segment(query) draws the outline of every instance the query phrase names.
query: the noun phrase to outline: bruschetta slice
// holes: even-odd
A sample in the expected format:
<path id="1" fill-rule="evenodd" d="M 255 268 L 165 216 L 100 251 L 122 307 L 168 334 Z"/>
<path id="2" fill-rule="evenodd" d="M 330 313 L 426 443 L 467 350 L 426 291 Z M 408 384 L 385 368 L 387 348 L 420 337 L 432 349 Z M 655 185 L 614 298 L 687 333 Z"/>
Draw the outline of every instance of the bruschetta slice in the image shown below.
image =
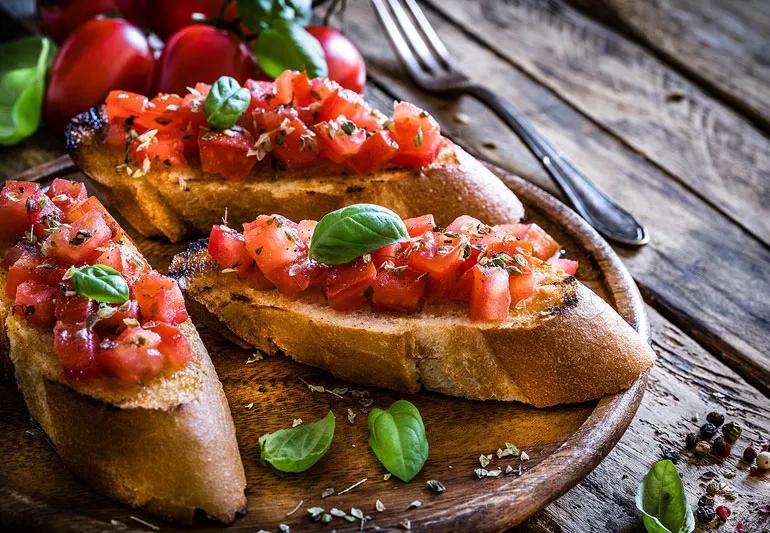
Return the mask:
<path id="1" fill-rule="evenodd" d="M 329 215 L 337 226 L 306 220 L 296 223 L 279 215 L 259 216 L 240 232 L 225 225 L 213 226 L 208 240 L 197 241 L 173 260 L 170 273 L 190 297 L 203 304 L 243 341 L 268 354 L 283 353 L 300 362 L 328 370 L 337 378 L 411 393 L 425 389 L 476 400 L 520 401 L 539 407 L 590 400 L 626 388 L 654 363 L 655 356 L 649 346 L 609 305 L 573 277 L 577 263 L 559 257 L 559 244 L 535 224 L 488 225 L 463 215 L 441 229 L 430 214 L 402 221 L 407 233 L 385 245 L 352 258 L 363 237 L 355 229 L 369 224 L 361 214 L 346 222 L 343 214 L 359 208 L 355 205 Z M 368 237 L 377 240 L 393 228 L 376 222 Z"/>
<path id="2" fill-rule="evenodd" d="M 0 342 L 31 414 L 45 432 L 67 467 L 77 476 L 107 496 L 175 522 L 190 522 L 198 509 L 210 517 L 229 524 L 245 507 L 245 477 L 229 408 L 214 367 L 186 311 L 183 298 L 175 281 L 154 271 L 95 197 L 88 198 L 83 184 L 56 179 L 46 192 L 35 183 L 8 181 L 0 192 L 0 249 L 4 255 L 0 272 Z"/>
<path id="3" fill-rule="evenodd" d="M 185 96 L 162 94 L 150 99 L 124 91 L 112 91 L 103 106 L 77 116 L 67 128 L 67 145 L 74 161 L 98 185 L 109 201 L 143 236 L 163 235 L 176 242 L 189 230 L 204 235 L 227 208 L 231 223 L 247 222 L 255 212 L 281 212 L 292 218 L 319 218 L 328 212 L 348 204 L 375 203 L 387 206 L 405 218 L 429 212 L 450 220 L 466 212 L 484 212 L 491 223 L 518 222 L 524 210 L 514 194 L 481 163 L 444 137 L 436 121 L 424 111 L 406 102 L 397 102 L 390 118 L 372 109 L 361 96 L 327 79 L 308 80 L 304 74 L 286 71 L 274 83 L 248 81 L 243 88 L 250 104 L 231 127 L 223 129 L 212 126 L 206 111 L 210 86 L 200 83 Z"/>

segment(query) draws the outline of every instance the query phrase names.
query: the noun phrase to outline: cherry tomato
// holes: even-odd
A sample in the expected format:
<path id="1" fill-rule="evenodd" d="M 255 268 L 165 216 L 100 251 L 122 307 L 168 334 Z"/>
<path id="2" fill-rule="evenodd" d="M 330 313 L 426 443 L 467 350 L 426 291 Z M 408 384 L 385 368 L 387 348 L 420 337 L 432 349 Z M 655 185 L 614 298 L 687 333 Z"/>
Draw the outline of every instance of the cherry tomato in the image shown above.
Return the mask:
<path id="1" fill-rule="evenodd" d="M 109 13 L 115 6 L 115 0 L 59 0 L 54 2 L 38 2 L 38 25 L 41 33 L 51 37 L 57 44 L 61 44 L 74 29 L 83 22 L 103 13 Z"/>
<path id="2" fill-rule="evenodd" d="M 51 68 L 44 106 L 44 119 L 48 126 L 61 131 L 73 116 L 103 103 L 110 91 L 117 88 L 144 94 L 149 91 L 155 62 L 149 45 L 143 33 L 127 21 L 120 19 L 93 19 L 79 26 L 64 43 Z"/>
<path id="3" fill-rule="evenodd" d="M 118 9 L 125 18 L 142 27 L 148 27 L 164 39 L 183 27 L 193 24 L 201 19 L 211 19 L 217 16 L 224 0 L 115 0 Z"/>
<path id="4" fill-rule="evenodd" d="M 194 87 L 197 82 L 212 83 L 222 75 L 231 76 L 243 84 L 246 80 L 257 76 L 257 67 L 252 53 L 247 47 L 234 33 L 207 25 L 199 24 L 185 27 L 173 34 L 167 42 L 159 60 L 159 67 L 155 85 L 158 92 L 184 94 L 187 87 Z"/>
<path id="5" fill-rule="evenodd" d="M 336 30 L 327 26 L 306 26 L 306 30 L 318 40 L 324 52 L 328 70 L 328 77 L 344 87 L 363 94 L 366 79 L 366 71 L 364 61 L 359 51 L 348 38 Z"/>

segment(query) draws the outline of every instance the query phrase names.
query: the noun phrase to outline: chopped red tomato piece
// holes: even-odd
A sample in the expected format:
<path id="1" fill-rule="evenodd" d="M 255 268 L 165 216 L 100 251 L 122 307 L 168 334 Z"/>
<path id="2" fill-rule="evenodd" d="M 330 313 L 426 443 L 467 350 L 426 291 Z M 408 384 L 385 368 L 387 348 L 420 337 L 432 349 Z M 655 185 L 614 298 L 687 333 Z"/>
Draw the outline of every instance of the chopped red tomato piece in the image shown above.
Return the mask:
<path id="1" fill-rule="evenodd" d="M 368 136 L 358 152 L 351 157 L 347 163 L 352 168 L 358 172 L 363 174 L 376 171 L 385 167 L 395 156 L 398 152 L 399 146 L 392 137 L 389 131 L 385 129 L 380 129 Z"/>
<path id="2" fill-rule="evenodd" d="M 337 118 L 316 124 L 313 128 L 316 135 L 319 151 L 322 156 L 336 163 L 342 163 L 352 156 L 357 154 L 366 140 L 366 131 L 356 126 L 354 122 L 348 119 L 344 115 Z"/>
<path id="3" fill-rule="evenodd" d="M 48 238 L 43 242 L 42 247 L 45 255 L 69 264 L 82 264 L 94 259 L 100 255 L 99 248 L 103 247 L 112 238 L 112 232 L 100 214 L 96 212 L 90 212 L 67 226 L 60 226 L 51 232 Z"/>
<path id="4" fill-rule="evenodd" d="M 148 99 L 142 95 L 126 91 L 118 90 L 114 90 L 109 93 L 106 99 L 106 107 L 108 118 L 111 123 L 116 123 L 122 122 L 131 117 L 137 117 L 142 114 L 145 108 L 148 104 Z"/>
<path id="5" fill-rule="evenodd" d="M 458 233 L 470 237 L 471 242 L 475 243 L 486 235 L 492 233 L 492 228 L 473 217 L 466 215 L 461 215 L 446 227 L 447 231 Z"/>
<path id="6" fill-rule="evenodd" d="M 366 103 L 361 95 L 348 89 L 338 88 L 330 93 L 321 106 L 318 112 L 318 121 L 332 121 L 337 119 L 342 115 L 351 121 L 358 127 L 371 132 L 375 131 L 381 127 L 383 121 L 381 115 L 376 112 Z"/>
<path id="7" fill-rule="evenodd" d="M 296 223 L 289 220 L 279 215 L 261 215 L 253 222 L 244 224 L 244 235 L 247 251 L 256 262 L 261 271 L 272 281 L 271 274 L 274 272 L 306 259 L 308 248 L 304 241 L 300 238 Z"/>
<path id="8" fill-rule="evenodd" d="M 509 286 L 508 273 L 501 267 L 485 267 L 477 264 L 471 269 L 472 277 L 472 283 L 470 295 L 470 308 L 469 315 L 471 320 L 480 321 L 502 321 L 507 319 L 511 303 L 511 296 Z"/>
<path id="9" fill-rule="evenodd" d="M 159 349 L 161 342 L 160 335 L 152 331 L 138 327 L 130 327 L 125 330 L 113 341 L 102 342 L 98 356 L 99 367 L 107 374 L 127 383 L 138 383 L 146 381 L 160 373 L 163 368 L 163 356 Z"/>
<path id="10" fill-rule="evenodd" d="M 379 271 L 372 292 L 372 305 L 375 310 L 403 312 L 408 313 L 416 312 L 420 308 L 427 285 L 427 275 L 407 268 L 403 270 L 393 269 L 384 269 Z"/>
<path id="11" fill-rule="evenodd" d="M 67 324 L 59 321 L 54 328 L 54 349 L 62 365 L 65 374 L 69 379 L 78 380 L 92 378 L 98 375 L 99 369 L 97 364 L 98 340 L 94 332 L 83 322 L 75 324 Z"/>
<path id="12" fill-rule="evenodd" d="M 28 220 L 32 226 L 34 233 L 37 238 L 45 238 L 50 230 L 59 226 L 61 221 L 64 217 L 62 212 L 49 197 L 40 190 L 38 190 L 27 200 L 26 205 Z"/>
<path id="13" fill-rule="evenodd" d="M 530 297 L 534 293 L 535 283 L 535 275 L 531 272 L 523 272 L 521 274 L 509 271 L 509 290 L 511 297 L 511 303 L 515 304 Z"/>
<path id="14" fill-rule="evenodd" d="M 379 249 L 375 250 L 370 253 L 373 262 L 378 269 L 380 269 L 384 263 L 389 262 L 396 266 L 401 266 L 406 265 L 407 257 L 405 249 L 412 244 L 408 242 L 397 243 L 386 245 Z"/>
<path id="15" fill-rule="evenodd" d="M 460 239 L 453 238 L 437 232 L 425 232 L 422 239 L 414 245 L 408 259 L 408 266 L 420 272 L 428 272 L 434 274 L 441 274 L 453 271 L 462 263 L 464 246 Z"/>
<path id="16" fill-rule="evenodd" d="M 365 292 L 375 281 L 377 277 L 377 271 L 373 263 L 359 259 L 347 264 L 334 266 L 329 273 L 325 285 L 325 292 L 329 306 L 336 310 L 341 311 L 351 310 L 364 306 L 366 302 Z"/>
<path id="17" fill-rule="evenodd" d="M 52 327 L 55 321 L 54 314 L 54 309 L 55 299 L 58 292 L 57 288 L 46 285 L 33 281 L 26 281 L 17 286 L 13 309 L 14 314 L 22 317 L 32 324 L 41 327 Z"/>
<path id="18" fill-rule="evenodd" d="M 74 324 L 86 321 L 87 318 L 96 311 L 96 302 L 72 292 L 67 294 L 60 292 L 56 298 L 54 313 L 57 320 L 68 324 Z"/>
<path id="19" fill-rule="evenodd" d="M 114 335 L 120 332 L 127 327 L 133 327 L 139 324 L 139 307 L 136 300 L 131 300 L 119 305 L 99 304 L 99 311 L 105 315 L 95 325 L 97 332 L 101 335 L 109 334 Z"/>
<path id="20" fill-rule="evenodd" d="M 167 364 L 170 368 L 176 370 L 184 368 L 192 357 L 192 351 L 189 342 L 184 334 L 179 327 L 165 323 L 158 322 L 147 328 L 160 336 L 160 342 L 158 349 L 164 357 Z"/>
<path id="21" fill-rule="evenodd" d="M 146 167 L 145 160 L 148 160 L 150 165 L 155 165 L 155 168 L 167 168 L 178 165 L 185 162 L 185 143 L 181 133 L 156 134 L 152 135 L 149 133 L 142 134 L 136 139 L 131 142 L 131 156 L 133 163 L 131 168 L 135 171 L 139 170 L 144 171 Z"/>
<path id="22" fill-rule="evenodd" d="M 77 221 L 89 213 L 93 212 L 99 214 L 110 229 L 113 240 L 117 241 L 123 237 L 124 233 L 121 227 L 117 222 L 96 197 L 92 196 L 81 202 L 74 204 L 66 214 L 66 221 L 71 224 Z"/>
<path id="23" fill-rule="evenodd" d="M 49 261 L 42 257 L 37 250 L 33 251 L 23 250 L 19 255 L 18 259 L 8 268 L 5 290 L 6 294 L 9 298 L 15 298 L 17 288 L 22 282 L 31 281 L 51 286 L 56 286 L 59 282 L 64 274 L 66 269 L 53 261 Z"/>
<path id="24" fill-rule="evenodd" d="M 56 178 L 49 187 L 46 193 L 48 196 L 58 208 L 65 212 L 74 204 L 86 200 L 87 196 L 87 191 L 85 185 L 81 182 L 75 182 L 63 179 Z"/>
<path id="25" fill-rule="evenodd" d="M 301 220 L 297 226 L 297 230 L 299 234 L 301 240 L 309 246 L 314 231 L 319 221 L 311 220 Z"/>
<path id="26" fill-rule="evenodd" d="M 393 136 L 399 146 L 399 150 L 394 159 L 395 164 L 410 166 L 421 166 L 431 163 L 438 154 L 443 145 L 439 124 L 425 111 L 407 102 L 398 102 L 394 105 L 393 124 Z"/>
<path id="27" fill-rule="evenodd" d="M 202 171 L 218 174 L 228 179 L 235 180 L 244 179 L 250 172 L 257 160 L 256 156 L 248 156 L 249 151 L 253 146 L 253 139 L 248 132 L 227 130 L 227 132 L 210 130 L 201 132 L 198 139 Z"/>
<path id="28" fill-rule="evenodd" d="M 537 224 L 506 224 L 497 226 L 494 228 L 504 230 L 518 237 L 523 240 L 530 241 L 533 246 L 533 255 L 539 259 L 546 260 L 552 257 L 559 251 L 560 247 L 559 243 Z"/>
<path id="29" fill-rule="evenodd" d="M 410 237 L 418 237 L 424 234 L 425 232 L 433 230 L 436 225 L 433 215 L 429 214 L 418 217 L 410 218 L 403 221 L 406 227 Z"/>
<path id="30" fill-rule="evenodd" d="M 209 236 L 208 246 L 208 250 L 213 259 L 223 267 L 236 269 L 239 273 L 246 272 L 253 268 L 255 262 L 247 251 L 244 237 L 237 231 L 224 225 L 214 225 Z"/>
<path id="31" fill-rule="evenodd" d="M 31 226 L 26 210 L 27 200 L 40 190 L 37 183 L 14 181 L 7 181 L 0 192 L 0 249 L 18 241 Z"/>
<path id="32" fill-rule="evenodd" d="M 176 281 L 155 271 L 146 272 L 133 286 L 134 294 L 140 310 L 143 321 L 151 320 L 176 324 L 184 322 L 188 317 L 181 291 Z"/>
<path id="33" fill-rule="evenodd" d="M 578 266 L 578 262 L 576 261 L 564 258 L 560 258 L 555 256 L 548 260 L 548 263 L 565 272 L 566 274 L 575 276 Z"/>
<path id="34" fill-rule="evenodd" d="M 121 273 L 129 285 L 131 285 L 151 268 L 144 258 L 130 247 L 124 244 L 113 243 L 108 249 L 103 252 L 95 259 L 94 264 L 99 264 L 109 266 Z"/>
<path id="35" fill-rule="evenodd" d="M 300 168 L 316 162 L 318 158 L 318 142 L 315 134 L 298 118 L 289 118 L 282 121 L 279 127 L 270 133 L 271 153 L 288 168 Z"/>

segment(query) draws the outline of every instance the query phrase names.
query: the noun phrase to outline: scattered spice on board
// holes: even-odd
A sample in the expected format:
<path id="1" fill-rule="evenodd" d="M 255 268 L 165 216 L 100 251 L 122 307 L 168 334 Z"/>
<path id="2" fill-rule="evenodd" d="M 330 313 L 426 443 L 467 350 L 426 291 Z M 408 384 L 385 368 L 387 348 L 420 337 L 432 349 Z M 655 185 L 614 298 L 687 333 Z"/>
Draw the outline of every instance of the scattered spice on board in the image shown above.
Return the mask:
<path id="1" fill-rule="evenodd" d="M 296 418 L 298 419 L 293 419 L 292 426 L 292 427 L 296 427 L 302 424 L 303 422 L 301 418 Z"/>
<path id="2" fill-rule="evenodd" d="M 321 492 L 321 498 L 323 499 L 330 496 L 334 494 L 335 492 L 334 488 L 330 487 L 325 489 Z"/>
<path id="3" fill-rule="evenodd" d="M 251 364 L 255 362 L 260 361 L 264 358 L 263 357 L 262 355 L 258 353 L 254 353 L 252 356 L 247 359 L 246 364 Z"/>
<path id="4" fill-rule="evenodd" d="M 411 530 L 411 522 L 409 519 L 405 519 L 401 521 L 400 524 L 405 530 Z"/>
<path id="5" fill-rule="evenodd" d="M 383 502 L 379 499 L 377 499 L 375 503 L 375 508 L 378 512 L 382 512 L 386 510 L 386 507 Z"/>
<path id="6" fill-rule="evenodd" d="M 414 508 L 418 508 L 422 506 L 422 502 L 419 500 L 415 500 L 411 502 L 410 502 L 406 508 L 406 510 L 407 510 Z"/>
<path id="7" fill-rule="evenodd" d="M 350 491 L 363 484 L 363 483 L 367 481 L 367 478 L 363 478 L 349 487 L 338 493 L 338 495 L 341 495 L 346 493 Z"/>
<path id="8" fill-rule="evenodd" d="M 287 517 L 290 516 L 300 509 L 304 502 L 305 501 L 301 499 L 293 509 L 287 513 L 286 514 Z"/>
<path id="9" fill-rule="evenodd" d="M 429 489 L 436 493 L 443 493 L 446 489 L 446 487 L 440 481 L 433 479 L 430 480 L 426 482 Z"/>
<path id="10" fill-rule="evenodd" d="M 354 424 L 355 422 L 356 414 L 351 408 L 347 408 L 347 417 L 350 424 Z"/>
<path id="11" fill-rule="evenodd" d="M 160 531 L 160 527 L 157 526 L 142 519 L 132 515 L 133 516 L 129 516 L 130 519 L 149 528 L 154 531 Z"/>

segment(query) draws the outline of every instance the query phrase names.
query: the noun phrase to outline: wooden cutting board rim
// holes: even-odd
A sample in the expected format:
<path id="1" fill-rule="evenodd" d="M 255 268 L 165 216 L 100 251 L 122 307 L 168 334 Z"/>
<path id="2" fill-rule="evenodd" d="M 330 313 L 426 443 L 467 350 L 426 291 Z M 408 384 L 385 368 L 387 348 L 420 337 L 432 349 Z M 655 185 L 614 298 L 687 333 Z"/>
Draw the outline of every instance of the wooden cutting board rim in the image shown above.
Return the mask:
<path id="1" fill-rule="evenodd" d="M 628 390 L 602 398 L 582 425 L 552 453 L 520 477 L 513 478 L 465 501 L 464 507 L 453 512 L 441 511 L 411 524 L 414 530 L 439 530 L 458 525 L 458 518 L 468 512 L 484 517 L 483 530 L 503 529 L 516 525 L 543 508 L 578 483 L 596 467 L 622 436 L 636 413 L 646 387 L 649 371 L 640 377 Z M 630 274 L 608 243 L 577 214 L 553 196 L 537 186 L 494 165 L 486 164 L 493 172 L 504 180 L 526 206 L 541 211 L 562 228 L 573 240 L 593 257 L 619 313 L 638 331 L 645 341 L 649 341 L 649 325 L 640 293 Z M 12 522 L 29 527 L 46 526 L 34 519 L 35 509 L 51 510 L 48 504 L 8 488 L 0 487 L 0 524 L 12 516 L 23 517 L 23 522 Z M 29 170 L 16 178 L 38 181 L 53 177 L 75 169 L 66 156 Z M 106 524 L 71 509 L 60 509 L 67 517 L 67 524 L 77 531 L 103 530 Z M 464 516 L 460 521 L 464 526 L 474 523 L 473 517 Z M 130 525 L 126 530 L 147 531 Z M 206 529 L 211 525 L 200 524 Z"/>

